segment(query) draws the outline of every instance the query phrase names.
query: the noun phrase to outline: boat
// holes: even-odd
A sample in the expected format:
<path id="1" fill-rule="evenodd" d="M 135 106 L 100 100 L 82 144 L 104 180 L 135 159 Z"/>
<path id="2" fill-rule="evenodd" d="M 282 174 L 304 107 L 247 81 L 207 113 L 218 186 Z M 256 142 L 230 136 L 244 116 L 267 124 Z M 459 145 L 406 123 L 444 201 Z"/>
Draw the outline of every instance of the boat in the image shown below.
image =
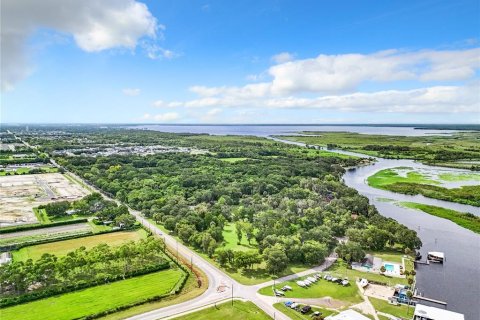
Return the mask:
<path id="1" fill-rule="evenodd" d="M 421 260 L 422 256 L 420 252 L 418 251 L 417 250 L 415 257 L 415 259 L 416 261 Z"/>
<path id="2" fill-rule="evenodd" d="M 368 284 L 368 280 L 366 279 L 361 279 L 359 283 L 362 288 L 365 288 Z"/>
<path id="3" fill-rule="evenodd" d="M 427 259 L 429 262 L 442 263 L 443 263 L 445 259 L 444 254 L 443 252 L 428 252 Z"/>

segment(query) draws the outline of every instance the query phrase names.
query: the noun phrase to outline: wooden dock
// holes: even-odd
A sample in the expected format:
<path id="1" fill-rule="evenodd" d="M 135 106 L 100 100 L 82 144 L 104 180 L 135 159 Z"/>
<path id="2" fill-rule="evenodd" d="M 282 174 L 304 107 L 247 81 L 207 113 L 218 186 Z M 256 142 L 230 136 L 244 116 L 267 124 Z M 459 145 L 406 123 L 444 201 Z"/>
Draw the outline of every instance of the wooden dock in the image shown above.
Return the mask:
<path id="1" fill-rule="evenodd" d="M 413 298 L 416 299 L 430 302 L 443 305 L 446 306 L 447 304 L 447 302 L 442 301 L 429 298 L 421 296 L 414 295 Z"/>
<path id="2" fill-rule="evenodd" d="M 415 260 L 414 263 L 419 264 L 425 265 L 429 265 L 430 264 L 428 260 L 424 261 L 426 262 L 423 261 Z"/>

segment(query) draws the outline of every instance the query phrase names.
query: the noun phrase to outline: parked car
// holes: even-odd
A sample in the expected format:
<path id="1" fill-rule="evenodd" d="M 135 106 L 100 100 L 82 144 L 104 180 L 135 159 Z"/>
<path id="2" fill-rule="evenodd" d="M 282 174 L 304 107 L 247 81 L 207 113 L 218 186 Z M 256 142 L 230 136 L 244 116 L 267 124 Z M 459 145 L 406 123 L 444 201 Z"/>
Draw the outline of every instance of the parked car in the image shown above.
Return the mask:
<path id="1" fill-rule="evenodd" d="M 311 311 L 312 308 L 310 306 L 306 305 L 307 306 L 302 307 L 300 312 L 303 314 L 305 314 Z"/>
<path id="2" fill-rule="evenodd" d="M 293 303 L 292 301 L 286 301 L 284 304 L 285 306 L 290 308 Z"/>
<path id="3" fill-rule="evenodd" d="M 287 285 L 286 285 L 280 289 L 283 291 L 292 291 L 293 290 L 292 287 L 291 287 Z"/>

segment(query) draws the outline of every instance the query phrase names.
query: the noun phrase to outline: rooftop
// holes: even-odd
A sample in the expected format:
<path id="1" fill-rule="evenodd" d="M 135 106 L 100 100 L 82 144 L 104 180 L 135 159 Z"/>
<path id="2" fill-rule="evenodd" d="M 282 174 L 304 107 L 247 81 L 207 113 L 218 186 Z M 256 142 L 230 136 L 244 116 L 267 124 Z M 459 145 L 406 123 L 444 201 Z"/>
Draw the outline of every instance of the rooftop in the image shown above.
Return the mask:
<path id="1" fill-rule="evenodd" d="M 415 310 L 414 315 L 434 320 L 464 320 L 464 315 L 460 313 L 455 312 L 434 307 L 432 307 L 420 304 L 417 304 Z"/>

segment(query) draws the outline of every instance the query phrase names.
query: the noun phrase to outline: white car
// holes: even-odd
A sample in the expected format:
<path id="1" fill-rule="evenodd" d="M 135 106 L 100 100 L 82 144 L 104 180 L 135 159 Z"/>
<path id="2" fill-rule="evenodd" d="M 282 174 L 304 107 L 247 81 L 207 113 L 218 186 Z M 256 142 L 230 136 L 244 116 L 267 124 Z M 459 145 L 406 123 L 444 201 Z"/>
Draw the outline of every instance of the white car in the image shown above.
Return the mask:
<path id="1" fill-rule="evenodd" d="M 309 277 L 306 279 L 312 282 L 316 282 L 317 280 L 318 279 L 311 277 Z"/>
<path id="2" fill-rule="evenodd" d="M 298 286 L 299 284 L 300 287 L 304 287 L 307 285 L 302 281 L 298 281 L 296 282 Z"/>

